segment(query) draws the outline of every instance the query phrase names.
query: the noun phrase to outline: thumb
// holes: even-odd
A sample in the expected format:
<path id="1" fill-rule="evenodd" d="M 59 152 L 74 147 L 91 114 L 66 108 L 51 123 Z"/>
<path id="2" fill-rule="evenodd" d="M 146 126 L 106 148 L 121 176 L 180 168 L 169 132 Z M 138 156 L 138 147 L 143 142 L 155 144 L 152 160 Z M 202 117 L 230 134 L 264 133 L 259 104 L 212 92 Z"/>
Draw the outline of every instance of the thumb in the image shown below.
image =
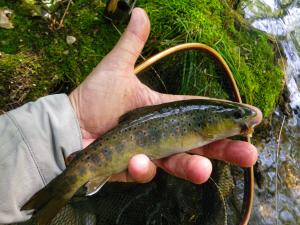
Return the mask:
<path id="1" fill-rule="evenodd" d="M 118 42 L 113 49 L 104 59 L 106 62 L 102 64 L 108 63 L 108 65 L 112 63 L 114 68 L 117 68 L 122 70 L 127 69 L 133 69 L 134 65 L 142 50 L 146 42 L 150 32 L 150 22 L 148 17 L 146 13 L 143 9 L 139 8 L 135 8 L 132 12 L 131 18 L 129 23 L 125 31 Z"/>

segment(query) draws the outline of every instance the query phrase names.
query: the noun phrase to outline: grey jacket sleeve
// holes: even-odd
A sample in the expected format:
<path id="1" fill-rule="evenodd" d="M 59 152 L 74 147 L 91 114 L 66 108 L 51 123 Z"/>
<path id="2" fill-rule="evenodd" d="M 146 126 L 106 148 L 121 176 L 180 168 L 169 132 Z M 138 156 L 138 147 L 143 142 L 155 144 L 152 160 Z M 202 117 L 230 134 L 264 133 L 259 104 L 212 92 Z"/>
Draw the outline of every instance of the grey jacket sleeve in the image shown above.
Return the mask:
<path id="1" fill-rule="evenodd" d="M 68 156 L 73 152 L 82 149 L 81 134 L 77 119 L 69 100 L 68 96 L 62 94 L 58 95 L 53 95 L 41 98 L 35 102 L 26 104 L 1 116 L 0 117 L 0 223 L 9 223 L 27 220 L 31 215 L 19 210 L 33 194 L 42 188 L 65 169 L 64 156 Z"/>

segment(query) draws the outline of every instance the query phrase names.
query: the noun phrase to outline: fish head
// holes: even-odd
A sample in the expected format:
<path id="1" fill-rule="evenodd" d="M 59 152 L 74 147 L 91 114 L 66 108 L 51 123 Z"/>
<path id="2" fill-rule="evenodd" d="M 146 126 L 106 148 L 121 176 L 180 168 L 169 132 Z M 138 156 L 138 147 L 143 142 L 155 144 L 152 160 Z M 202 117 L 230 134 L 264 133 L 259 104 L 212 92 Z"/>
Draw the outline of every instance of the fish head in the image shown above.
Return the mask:
<path id="1" fill-rule="evenodd" d="M 253 131 L 254 126 L 260 123 L 262 118 L 262 114 L 260 110 L 253 106 L 245 104 L 228 101 L 216 100 L 210 99 L 208 100 L 204 100 L 203 103 L 199 104 L 198 112 L 197 112 L 202 123 L 201 128 L 199 122 L 199 132 L 206 134 L 207 140 L 215 140 L 237 135 L 251 135 Z"/>
<path id="2" fill-rule="evenodd" d="M 227 102 L 218 102 L 215 104 L 219 107 L 215 107 L 215 117 L 216 117 L 214 126 L 218 132 L 218 130 L 222 130 L 228 134 L 225 134 L 231 136 L 238 135 L 247 135 L 251 136 L 253 132 L 254 127 L 261 122 L 262 118 L 262 114 L 260 110 L 253 106 L 245 104 L 233 102 Z"/>
<path id="3" fill-rule="evenodd" d="M 240 129 L 240 134 L 246 135 L 250 135 L 251 136 L 253 132 L 253 128 L 260 123 L 262 119 L 262 115 L 261 111 L 257 108 L 253 106 L 245 104 L 236 103 L 232 103 L 232 109 L 229 113 L 230 115 L 229 119 L 233 120 L 234 123 L 239 125 Z"/>

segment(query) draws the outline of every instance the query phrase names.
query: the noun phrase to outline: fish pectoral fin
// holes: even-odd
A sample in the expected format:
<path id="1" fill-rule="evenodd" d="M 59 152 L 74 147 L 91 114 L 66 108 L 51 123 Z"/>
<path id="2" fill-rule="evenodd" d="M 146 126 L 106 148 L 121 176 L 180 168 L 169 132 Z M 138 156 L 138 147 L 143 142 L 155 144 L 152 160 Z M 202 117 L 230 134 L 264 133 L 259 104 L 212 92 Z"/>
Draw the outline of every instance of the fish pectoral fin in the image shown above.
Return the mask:
<path id="1" fill-rule="evenodd" d="M 109 179 L 110 177 L 110 176 L 108 177 L 104 177 L 106 178 L 100 177 L 98 177 L 94 179 L 89 181 L 85 186 L 87 189 L 86 196 L 91 196 L 97 193 Z"/>

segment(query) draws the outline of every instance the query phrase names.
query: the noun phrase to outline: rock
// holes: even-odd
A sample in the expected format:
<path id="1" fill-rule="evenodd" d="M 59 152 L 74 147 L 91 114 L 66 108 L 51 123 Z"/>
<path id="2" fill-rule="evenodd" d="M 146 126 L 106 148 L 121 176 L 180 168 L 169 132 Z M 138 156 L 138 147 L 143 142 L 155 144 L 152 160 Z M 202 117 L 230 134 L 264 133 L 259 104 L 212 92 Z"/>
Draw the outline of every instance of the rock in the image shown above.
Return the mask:
<path id="1" fill-rule="evenodd" d="M 0 8 L 0 28 L 10 29 L 14 28 L 14 27 L 11 21 L 10 20 L 11 17 L 13 12 L 12 10 L 5 8 Z"/>
<path id="2" fill-rule="evenodd" d="M 67 36 L 66 39 L 67 44 L 71 45 L 76 42 L 76 38 L 73 36 Z"/>

